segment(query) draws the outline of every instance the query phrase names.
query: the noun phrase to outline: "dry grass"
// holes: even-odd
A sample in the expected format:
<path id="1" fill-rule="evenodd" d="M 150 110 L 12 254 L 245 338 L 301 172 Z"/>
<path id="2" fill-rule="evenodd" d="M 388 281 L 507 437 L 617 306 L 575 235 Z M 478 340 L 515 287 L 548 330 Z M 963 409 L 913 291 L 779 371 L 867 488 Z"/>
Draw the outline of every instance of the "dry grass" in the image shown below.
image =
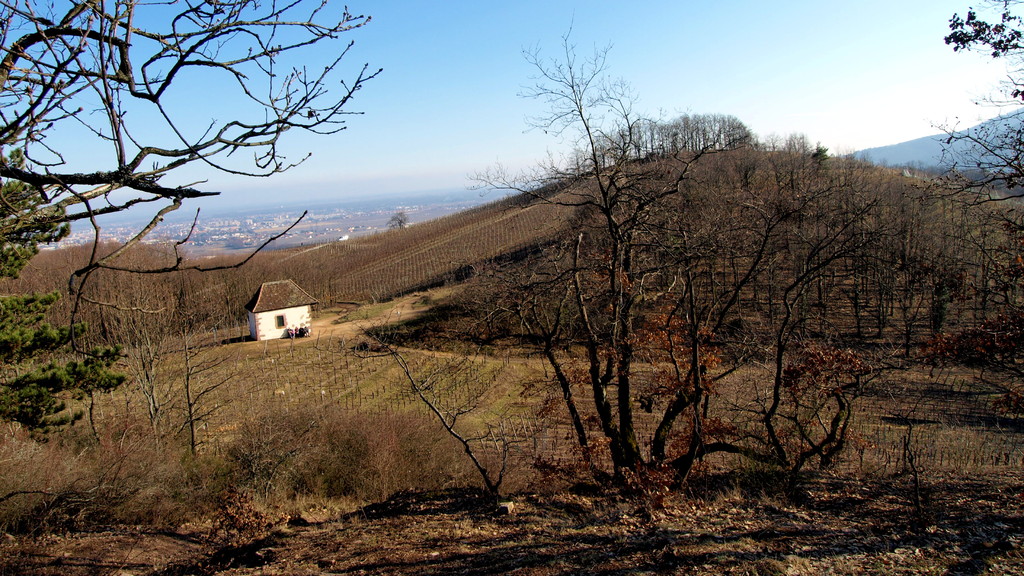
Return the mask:
<path id="1" fill-rule="evenodd" d="M 185 444 L 180 386 L 168 400 L 163 422 L 156 431 L 147 420 L 144 399 L 133 383 L 97 398 L 95 409 L 98 442 L 84 422 L 44 443 L 11 431 L 0 441 L 0 496 L 18 493 L 0 504 L 0 529 L 22 533 L 84 528 L 109 522 L 169 526 L 210 515 L 220 492 L 232 485 L 252 493 L 267 507 L 294 508 L 293 501 L 314 498 L 328 503 L 335 500 L 376 501 L 402 490 L 429 489 L 477 483 L 460 448 L 451 441 L 409 387 L 399 366 L 390 356 L 352 349 L 354 340 L 326 330 L 309 339 L 236 343 L 204 349 L 195 360 L 217 366 L 194 380 L 198 390 L 206 382 L 227 382 L 201 399 L 197 409 L 204 415 L 197 427 L 198 454 L 191 457 Z M 531 364 L 481 356 L 468 363 L 454 355 L 404 349 L 410 364 L 427 370 L 459 360 L 461 375 L 449 374 L 461 394 L 480 390 L 480 406 L 463 416 L 460 425 L 471 437 L 485 433 L 490 427 L 512 423 L 508 433 L 524 437 L 532 431 L 530 404 L 511 383 L 530 380 Z M 522 487 L 528 482 L 528 457 L 518 457 L 508 485 Z M 172 357 L 161 366 L 167 378 L 181 378 L 181 359 Z M 481 456 L 494 463 L 496 446 L 481 441 Z M 363 318 L 376 318 L 389 313 L 391 307 L 383 306 Z"/>

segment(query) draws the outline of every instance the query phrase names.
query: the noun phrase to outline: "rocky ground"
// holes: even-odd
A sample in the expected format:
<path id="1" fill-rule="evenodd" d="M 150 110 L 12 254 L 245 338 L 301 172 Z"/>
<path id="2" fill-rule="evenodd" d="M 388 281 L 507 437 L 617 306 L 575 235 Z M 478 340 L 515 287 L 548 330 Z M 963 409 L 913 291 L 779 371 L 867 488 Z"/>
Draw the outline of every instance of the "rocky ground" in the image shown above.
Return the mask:
<path id="1" fill-rule="evenodd" d="M 842 574 L 1024 574 L 1024 478 L 1019 473 L 924 480 L 919 506 L 915 503 L 913 483 L 907 477 L 870 480 L 828 477 L 813 480 L 797 501 L 768 496 L 748 497 L 733 489 L 702 498 L 651 495 L 641 498 L 602 494 L 594 489 L 514 496 L 512 513 L 499 513 L 492 500 L 471 492 L 407 493 L 335 518 L 321 519 L 315 513 L 284 519 L 264 531 L 226 533 L 212 528 L 155 533 L 133 528 L 32 538 L 8 536 L 0 546 L 0 575 L 118 575 L 481 574 L 743 574 L 747 575 Z"/>

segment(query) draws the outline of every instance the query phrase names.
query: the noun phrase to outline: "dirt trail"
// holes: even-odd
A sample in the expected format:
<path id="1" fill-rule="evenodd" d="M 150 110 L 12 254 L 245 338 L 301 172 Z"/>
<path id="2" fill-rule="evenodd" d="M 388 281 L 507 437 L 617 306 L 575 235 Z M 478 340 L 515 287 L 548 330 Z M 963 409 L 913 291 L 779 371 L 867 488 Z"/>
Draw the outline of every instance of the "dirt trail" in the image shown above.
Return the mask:
<path id="1" fill-rule="evenodd" d="M 359 336 L 367 328 L 397 323 L 414 319 L 421 316 L 430 309 L 430 304 L 423 304 L 423 294 L 412 294 L 390 302 L 377 313 L 360 320 L 341 321 L 345 312 L 332 311 L 321 315 L 313 321 L 313 329 L 320 331 L 321 335 L 333 335 L 343 337 Z"/>
<path id="2" fill-rule="evenodd" d="M 293 340 L 297 344 L 304 344 L 327 338 L 344 339 L 356 338 L 363 335 L 366 329 L 411 320 L 419 317 L 431 309 L 430 301 L 424 293 L 414 293 L 385 303 L 348 309 L 329 309 L 318 314 L 311 323 L 312 336 Z M 289 339 L 274 339 L 261 342 L 246 342 L 245 345 L 252 347 L 287 343 Z M 345 320 L 349 317 L 356 318 L 351 320 Z"/>

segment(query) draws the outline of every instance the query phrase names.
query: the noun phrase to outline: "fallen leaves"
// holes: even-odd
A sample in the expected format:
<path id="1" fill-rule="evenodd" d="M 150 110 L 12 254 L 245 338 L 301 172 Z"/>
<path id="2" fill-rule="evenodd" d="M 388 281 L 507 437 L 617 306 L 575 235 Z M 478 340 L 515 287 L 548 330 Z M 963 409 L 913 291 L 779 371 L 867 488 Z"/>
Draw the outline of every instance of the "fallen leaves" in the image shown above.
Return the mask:
<path id="1" fill-rule="evenodd" d="M 333 521 L 292 526 L 286 531 L 276 531 L 256 550 L 250 550 L 247 563 L 216 563 L 218 550 L 193 546 L 186 562 L 177 551 L 172 564 L 154 554 L 135 554 L 122 571 L 170 576 L 180 574 L 279 575 L 326 572 L 336 574 L 515 574 L 535 576 L 591 572 L 814 575 L 821 574 L 1024 574 L 1024 505 L 1019 497 L 1024 487 L 1024 480 L 1009 474 L 1000 476 L 931 479 L 931 524 L 916 525 L 900 478 L 869 479 L 822 477 L 807 485 L 805 499 L 799 504 L 769 499 L 745 498 L 735 493 L 699 500 L 670 498 L 664 514 L 651 519 L 630 499 L 619 494 L 585 495 L 570 493 L 516 496 L 516 514 L 501 516 L 476 495 L 456 491 L 433 494 L 406 494 Z M 118 558 L 123 558 L 128 541 L 97 533 L 36 543 L 0 542 L 0 574 L 83 575 L 99 567 L 116 571 Z M 146 551 L 155 536 L 139 533 L 130 545 L 134 551 Z"/>

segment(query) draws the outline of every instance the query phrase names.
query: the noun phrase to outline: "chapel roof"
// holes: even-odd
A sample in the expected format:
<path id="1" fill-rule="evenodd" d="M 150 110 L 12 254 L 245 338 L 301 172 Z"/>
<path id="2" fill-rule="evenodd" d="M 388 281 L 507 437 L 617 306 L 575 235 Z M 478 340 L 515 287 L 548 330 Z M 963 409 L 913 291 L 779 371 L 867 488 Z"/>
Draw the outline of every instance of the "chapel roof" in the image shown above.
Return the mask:
<path id="1" fill-rule="evenodd" d="M 246 310 L 256 313 L 315 304 L 319 302 L 289 279 L 263 283 L 251 299 L 245 306 Z"/>

